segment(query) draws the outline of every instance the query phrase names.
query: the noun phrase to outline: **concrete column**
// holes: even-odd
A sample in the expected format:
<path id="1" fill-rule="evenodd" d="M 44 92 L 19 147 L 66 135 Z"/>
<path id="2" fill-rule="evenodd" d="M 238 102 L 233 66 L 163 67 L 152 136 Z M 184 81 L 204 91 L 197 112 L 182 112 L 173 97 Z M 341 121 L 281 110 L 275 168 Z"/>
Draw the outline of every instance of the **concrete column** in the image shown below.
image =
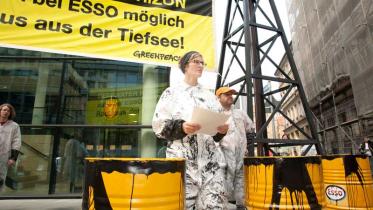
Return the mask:
<path id="1" fill-rule="evenodd" d="M 34 106 L 32 120 L 32 124 L 43 124 L 44 115 L 45 111 L 45 101 L 47 93 L 48 78 L 49 72 L 48 68 L 47 68 L 46 64 L 42 64 L 39 68 L 35 94 Z"/>
<path id="2" fill-rule="evenodd" d="M 158 70 L 155 69 L 156 65 L 143 64 L 143 85 L 142 98 L 141 121 L 142 125 L 151 125 L 152 120 L 155 108 L 157 102 L 158 82 Z M 156 157 L 157 149 L 156 145 L 157 141 L 152 130 L 153 129 L 142 129 L 139 147 L 140 157 Z"/>

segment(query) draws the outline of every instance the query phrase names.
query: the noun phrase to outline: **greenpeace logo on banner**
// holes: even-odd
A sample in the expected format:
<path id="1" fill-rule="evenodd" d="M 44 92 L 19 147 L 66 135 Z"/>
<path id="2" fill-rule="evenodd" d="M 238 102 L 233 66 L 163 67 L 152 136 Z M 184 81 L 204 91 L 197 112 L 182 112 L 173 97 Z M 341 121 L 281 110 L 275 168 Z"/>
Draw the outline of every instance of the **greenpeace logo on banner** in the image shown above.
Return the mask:
<path id="1" fill-rule="evenodd" d="M 77 55 L 138 62 L 159 64 L 168 66 L 176 65 L 181 55 L 188 51 L 193 50 L 201 52 L 205 59 L 209 69 L 213 69 L 215 64 L 214 55 L 214 41 L 212 11 L 212 0 L 121 0 L 114 1 L 92 0 L 5 0 L 0 2 L 0 46 Z"/>

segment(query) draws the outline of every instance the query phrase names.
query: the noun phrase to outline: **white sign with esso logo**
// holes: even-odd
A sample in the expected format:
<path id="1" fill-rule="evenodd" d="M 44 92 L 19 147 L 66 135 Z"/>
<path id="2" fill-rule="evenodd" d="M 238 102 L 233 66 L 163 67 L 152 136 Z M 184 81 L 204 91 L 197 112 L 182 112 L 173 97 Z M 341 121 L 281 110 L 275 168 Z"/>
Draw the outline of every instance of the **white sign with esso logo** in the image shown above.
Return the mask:
<path id="1" fill-rule="evenodd" d="M 327 196 L 330 200 L 337 201 L 341 200 L 345 198 L 346 194 L 345 190 L 341 187 L 334 185 L 329 185 L 328 187 L 327 185 L 325 192 Z"/>

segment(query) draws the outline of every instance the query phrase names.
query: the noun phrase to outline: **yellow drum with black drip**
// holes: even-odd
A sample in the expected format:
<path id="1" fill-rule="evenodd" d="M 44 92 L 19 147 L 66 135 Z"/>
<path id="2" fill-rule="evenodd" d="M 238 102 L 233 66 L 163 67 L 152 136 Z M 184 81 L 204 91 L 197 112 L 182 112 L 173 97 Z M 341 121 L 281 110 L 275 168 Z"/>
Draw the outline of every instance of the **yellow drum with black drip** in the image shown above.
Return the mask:
<path id="1" fill-rule="evenodd" d="M 111 158 L 87 158 L 85 161 L 85 174 L 82 210 L 102 210 L 100 209 L 111 210 L 133 209 L 140 210 L 184 210 L 184 183 L 185 161 L 182 159 L 163 159 L 159 158 L 155 159 Z"/>
<path id="2" fill-rule="evenodd" d="M 368 157 L 360 155 L 359 156 L 353 155 L 338 155 L 334 156 L 322 156 L 322 164 L 324 180 L 324 188 L 326 204 L 326 209 L 373 209 L 373 182 Z"/>
<path id="3" fill-rule="evenodd" d="M 324 204 L 322 179 L 321 156 L 313 156 L 311 157 L 248 157 L 244 159 L 245 187 L 245 197 L 246 207 L 251 210 L 262 209 L 287 209 L 291 210 L 296 209 L 321 209 Z"/>

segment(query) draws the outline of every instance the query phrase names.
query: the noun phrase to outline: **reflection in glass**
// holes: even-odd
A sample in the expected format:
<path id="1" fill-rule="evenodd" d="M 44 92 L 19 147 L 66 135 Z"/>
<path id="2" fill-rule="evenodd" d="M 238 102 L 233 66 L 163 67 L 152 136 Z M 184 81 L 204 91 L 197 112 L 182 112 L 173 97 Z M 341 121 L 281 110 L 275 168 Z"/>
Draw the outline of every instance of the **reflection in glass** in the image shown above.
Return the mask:
<path id="1" fill-rule="evenodd" d="M 133 157 L 156 156 L 156 152 L 163 144 L 157 140 L 149 128 L 151 118 L 156 102 L 165 88 L 169 86 L 169 72 L 170 68 L 166 67 L 126 62 L 77 57 L 75 56 L 5 48 L 0 48 L 0 103 L 8 102 L 15 106 L 17 114 L 15 121 L 21 125 L 23 143 L 20 156 L 15 168 L 9 171 L 8 186 L 0 195 L 21 195 L 44 196 L 50 194 L 58 194 L 81 193 L 82 189 L 83 169 L 83 158 L 88 157 Z"/>

